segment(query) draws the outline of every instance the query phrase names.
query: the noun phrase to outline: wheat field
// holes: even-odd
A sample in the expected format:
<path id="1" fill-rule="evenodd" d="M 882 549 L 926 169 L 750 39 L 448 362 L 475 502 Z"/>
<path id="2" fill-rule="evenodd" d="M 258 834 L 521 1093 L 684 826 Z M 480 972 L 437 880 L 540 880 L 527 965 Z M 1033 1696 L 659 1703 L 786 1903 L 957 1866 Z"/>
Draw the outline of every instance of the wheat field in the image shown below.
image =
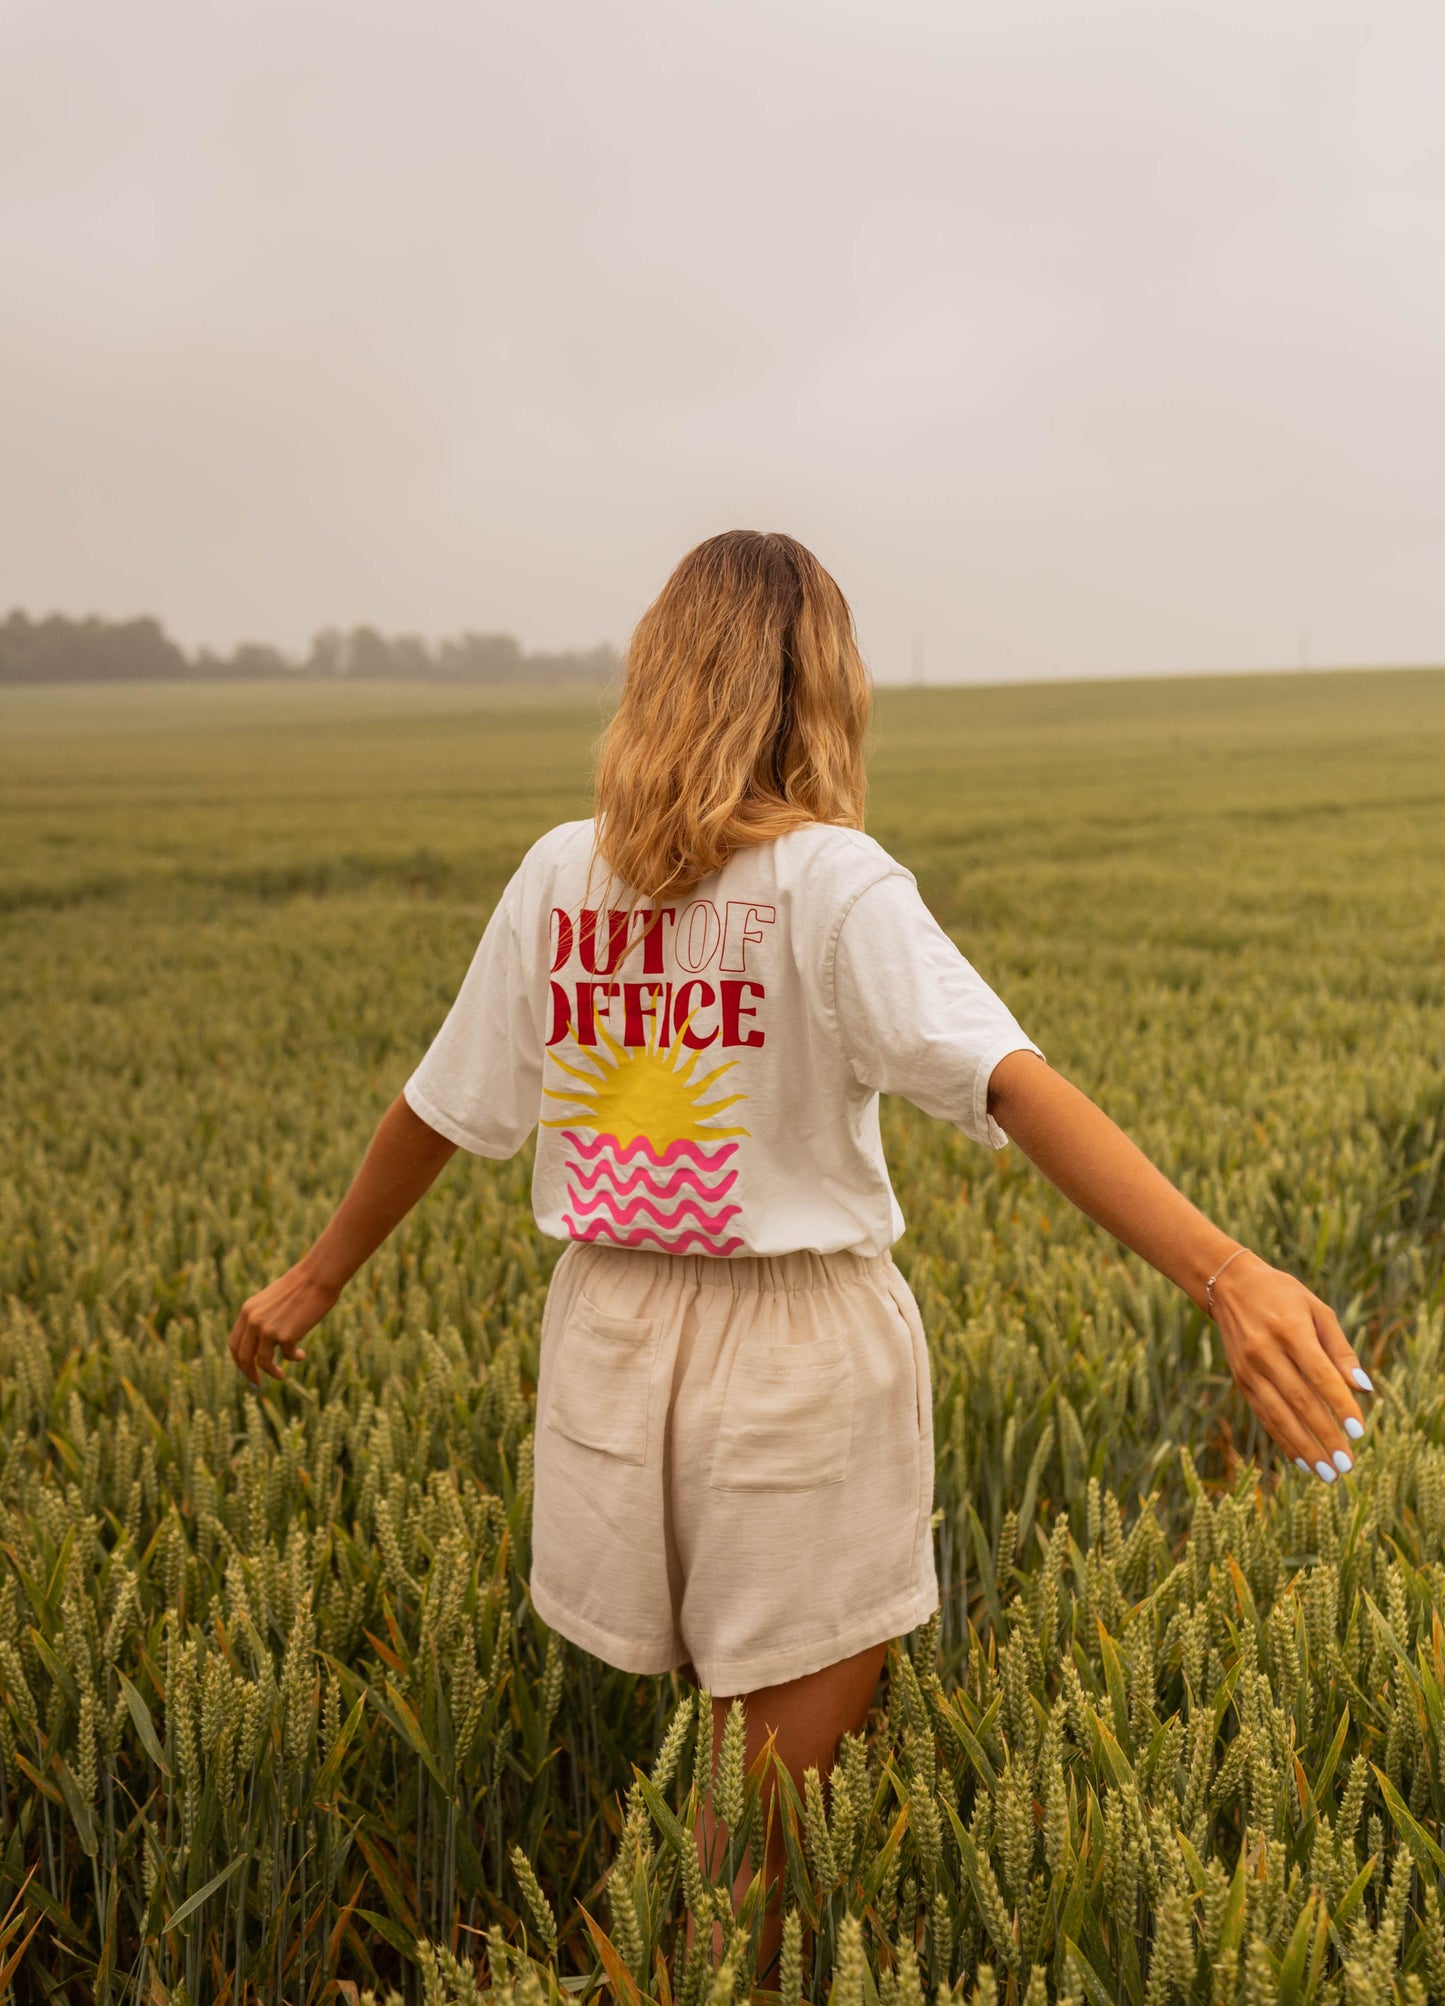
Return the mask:
<path id="1" fill-rule="evenodd" d="M 249 1388 L 224 1344 L 241 1300 L 303 1251 L 343 1191 L 376 1121 L 440 1022 L 500 887 L 541 829 L 586 810 L 595 695 L 222 686 L 0 690 L 0 1993 L 90 2005 L 380 2000 L 721 2006 L 753 1987 L 757 1904 L 729 1895 L 744 1847 L 758 1856 L 761 1776 L 682 1680 L 622 1674 L 546 1630 L 526 1594 L 538 1320 L 556 1253 L 529 1222 L 530 1148 L 504 1165 L 461 1157 L 346 1293 L 285 1385 Z M 1445 2004 L 1445 673 L 1416 670 L 881 693 L 868 823 L 1033 1037 L 1213 1219 L 1333 1303 L 1377 1386 L 1353 1475 L 1328 1487 L 1275 1454 L 1231 1383 L 1215 1332 L 1180 1292 L 1072 1208 L 1014 1148 L 994 1155 L 900 1102 L 884 1102 L 884 1136 L 909 1231 L 895 1250 L 929 1328 L 936 1398 L 938 1617 L 891 1648 L 872 1715 L 831 1776 L 783 1791 L 789 1859 L 781 2006 L 1046 2006 Z M 729 1838 L 710 1879 L 687 1836 L 709 1787 Z M 684 1955 L 686 1914 L 726 1924 L 718 1965 L 705 1927 Z"/>

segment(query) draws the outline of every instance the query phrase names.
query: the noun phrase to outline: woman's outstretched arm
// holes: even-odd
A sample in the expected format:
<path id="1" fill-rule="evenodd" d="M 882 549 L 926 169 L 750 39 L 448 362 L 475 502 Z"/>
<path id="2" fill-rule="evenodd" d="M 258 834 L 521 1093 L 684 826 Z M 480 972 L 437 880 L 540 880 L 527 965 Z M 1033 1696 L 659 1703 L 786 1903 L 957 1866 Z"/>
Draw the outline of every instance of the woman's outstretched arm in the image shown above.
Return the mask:
<path id="1" fill-rule="evenodd" d="M 274 1355 L 293 1360 L 306 1358 L 300 1342 L 331 1309 L 344 1286 L 429 1188 L 458 1146 L 422 1121 L 399 1093 L 379 1124 L 356 1177 L 329 1224 L 308 1251 L 288 1271 L 244 1303 L 228 1342 L 237 1368 L 258 1387 L 261 1371 L 279 1379 L 285 1376 Z"/>
<path id="2" fill-rule="evenodd" d="M 1197 1209 L 1091 1099 L 1032 1052 L 1017 1051 L 997 1062 L 990 1079 L 987 1107 L 1007 1135 L 1072 1203 L 1184 1290 L 1203 1309 L 1206 1283 L 1240 1244 Z M 1364 1433 L 1354 1385 L 1373 1390 L 1332 1309 L 1300 1281 L 1247 1250 L 1232 1261 L 1213 1288 L 1215 1316 L 1234 1379 L 1272 1438 L 1289 1454 L 1329 1481 L 1352 1462 L 1346 1439 Z"/>

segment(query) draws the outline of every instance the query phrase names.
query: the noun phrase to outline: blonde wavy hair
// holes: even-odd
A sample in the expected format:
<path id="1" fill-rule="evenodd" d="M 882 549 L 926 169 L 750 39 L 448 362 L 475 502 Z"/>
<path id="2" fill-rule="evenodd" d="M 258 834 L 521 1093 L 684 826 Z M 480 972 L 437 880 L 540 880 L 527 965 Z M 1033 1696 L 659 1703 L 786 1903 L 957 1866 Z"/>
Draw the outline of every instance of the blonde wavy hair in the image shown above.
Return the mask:
<path id="1" fill-rule="evenodd" d="M 733 530 L 706 539 L 681 560 L 630 636 L 619 704 L 596 749 L 594 852 L 632 893 L 631 911 L 644 899 L 659 909 L 663 897 L 681 898 L 740 849 L 814 822 L 862 828 L 866 788 L 864 740 L 871 713 L 872 680 L 860 655 L 851 610 L 833 578 L 803 544 L 782 533 Z"/>

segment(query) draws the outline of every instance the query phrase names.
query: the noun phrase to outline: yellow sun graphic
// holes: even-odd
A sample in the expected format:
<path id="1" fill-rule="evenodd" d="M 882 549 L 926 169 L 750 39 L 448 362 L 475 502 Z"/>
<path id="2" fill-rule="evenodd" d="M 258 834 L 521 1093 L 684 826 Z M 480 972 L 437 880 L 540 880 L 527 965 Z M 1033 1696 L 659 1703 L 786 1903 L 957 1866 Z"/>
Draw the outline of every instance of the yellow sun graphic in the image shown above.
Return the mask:
<path id="1" fill-rule="evenodd" d="M 698 1080 L 693 1076 L 703 1052 L 682 1046 L 682 1034 L 692 1022 L 692 1012 L 676 1030 L 671 1044 L 663 1044 L 655 1017 L 647 1045 L 629 1048 L 619 1044 L 593 1009 L 599 1046 L 585 1054 L 598 1069 L 588 1073 L 550 1053 L 558 1068 L 583 1084 L 575 1087 L 544 1090 L 549 1098 L 577 1103 L 571 1112 L 539 1125 L 562 1128 L 580 1123 L 625 1145 L 642 1136 L 658 1151 L 678 1141 L 705 1141 L 750 1133 L 743 1127 L 713 1127 L 712 1118 L 747 1096 L 737 1094 L 710 1101 L 703 1097 L 737 1060 L 726 1061 Z"/>

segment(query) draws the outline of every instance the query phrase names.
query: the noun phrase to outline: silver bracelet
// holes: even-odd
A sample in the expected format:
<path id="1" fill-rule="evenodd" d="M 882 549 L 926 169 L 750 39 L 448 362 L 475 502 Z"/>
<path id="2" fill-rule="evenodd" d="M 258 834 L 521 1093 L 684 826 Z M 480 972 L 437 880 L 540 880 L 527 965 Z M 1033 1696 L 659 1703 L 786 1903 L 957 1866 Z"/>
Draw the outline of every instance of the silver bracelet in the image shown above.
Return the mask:
<path id="1" fill-rule="evenodd" d="M 1212 1291 L 1214 1284 L 1230 1263 L 1238 1254 L 1249 1250 L 1242 1245 L 1237 1247 L 1215 1273 L 1206 1280 L 1206 1311 L 1210 1318 L 1214 1321 L 1214 1308 L 1212 1298 Z"/>

